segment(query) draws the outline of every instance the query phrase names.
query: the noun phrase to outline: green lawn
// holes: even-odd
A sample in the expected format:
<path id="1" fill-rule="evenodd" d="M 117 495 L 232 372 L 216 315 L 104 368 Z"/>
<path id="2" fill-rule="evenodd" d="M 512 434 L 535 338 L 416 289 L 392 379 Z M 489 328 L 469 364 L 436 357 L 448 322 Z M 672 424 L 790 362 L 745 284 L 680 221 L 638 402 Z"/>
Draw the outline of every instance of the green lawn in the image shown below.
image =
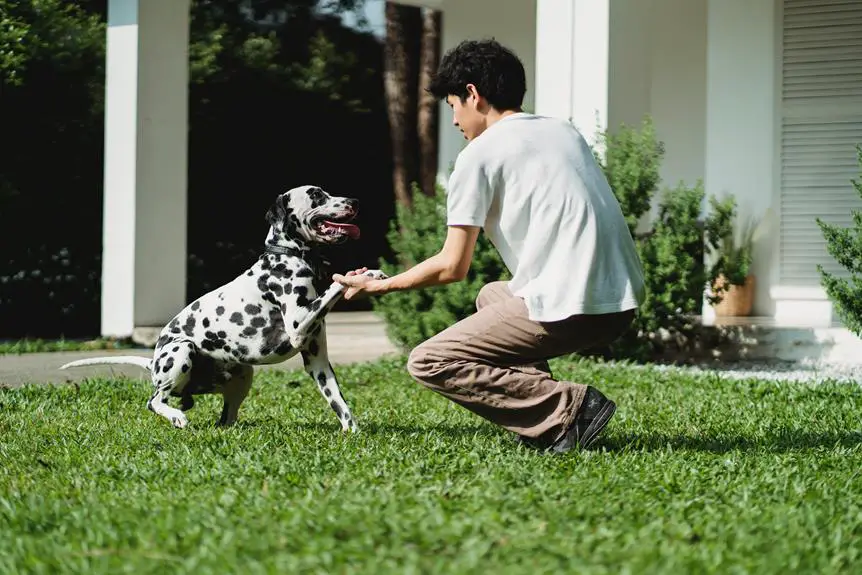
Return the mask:
<path id="1" fill-rule="evenodd" d="M 36 338 L 37 339 L 4 340 L 0 341 L 0 355 L 65 351 L 78 351 L 112 349 L 125 349 L 139 347 L 128 339 L 99 338 L 87 340 L 69 339 L 48 340 Z"/>
<path id="2" fill-rule="evenodd" d="M 411 382 L 399 361 L 337 369 L 345 392 L 363 431 L 355 436 L 341 435 L 333 414 L 303 373 L 261 373 L 234 429 L 213 429 L 221 407 L 219 398 L 198 399 L 187 430 L 176 430 L 144 408 L 149 386 L 137 380 L 87 382 L 79 387 L 34 387 L 0 392 L 0 573 L 482 573 L 735 573 L 862 573 L 862 394 L 857 386 L 833 383 L 816 386 L 749 381 L 736 382 L 615 366 L 552 362 L 556 375 L 596 384 L 619 403 L 618 413 L 593 451 L 559 456 L 541 455 L 517 445 L 511 436 Z"/>

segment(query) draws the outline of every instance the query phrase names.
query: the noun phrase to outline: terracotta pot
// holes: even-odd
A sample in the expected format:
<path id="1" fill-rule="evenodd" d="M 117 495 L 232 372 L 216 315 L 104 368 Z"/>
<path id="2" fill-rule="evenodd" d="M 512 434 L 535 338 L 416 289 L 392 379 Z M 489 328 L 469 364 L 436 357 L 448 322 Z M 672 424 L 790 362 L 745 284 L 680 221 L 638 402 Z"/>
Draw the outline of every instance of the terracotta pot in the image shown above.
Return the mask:
<path id="1" fill-rule="evenodd" d="M 753 274 L 749 274 L 746 279 L 745 284 L 740 286 L 736 285 L 730 285 L 728 289 L 722 294 L 722 301 L 713 306 L 717 317 L 740 317 L 750 315 L 753 304 L 755 285 L 755 278 Z M 715 286 L 722 286 L 724 282 L 724 277 L 719 277 Z"/>

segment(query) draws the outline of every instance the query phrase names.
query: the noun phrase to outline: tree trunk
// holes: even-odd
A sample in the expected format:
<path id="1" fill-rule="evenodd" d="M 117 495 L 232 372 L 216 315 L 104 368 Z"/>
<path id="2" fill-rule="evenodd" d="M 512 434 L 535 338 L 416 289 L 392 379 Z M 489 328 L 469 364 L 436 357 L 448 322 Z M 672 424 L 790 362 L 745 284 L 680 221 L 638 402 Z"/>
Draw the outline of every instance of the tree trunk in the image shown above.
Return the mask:
<path id="1" fill-rule="evenodd" d="M 418 97 L 418 109 L 417 128 L 419 143 L 419 167 L 420 187 L 425 195 L 435 195 L 438 166 L 439 104 L 436 98 L 426 91 L 439 63 L 440 55 L 441 11 L 425 9 L 423 17 L 423 25 L 421 45 Z"/>
<path id="2" fill-rule="evenodd" d="M 386 35 L 384 51 L 384 86 L 392 145 L 393 161 L 393 182 L 396 202 L 408 207 L 412 207 L 411 183 L 419 179 L 418 158 L 418 143 L 416 131 L 419 50 L 422 26 L 421 9 L 413 6 L 406 6 L 387 1 L 385 9 L 386 23 Z"/>

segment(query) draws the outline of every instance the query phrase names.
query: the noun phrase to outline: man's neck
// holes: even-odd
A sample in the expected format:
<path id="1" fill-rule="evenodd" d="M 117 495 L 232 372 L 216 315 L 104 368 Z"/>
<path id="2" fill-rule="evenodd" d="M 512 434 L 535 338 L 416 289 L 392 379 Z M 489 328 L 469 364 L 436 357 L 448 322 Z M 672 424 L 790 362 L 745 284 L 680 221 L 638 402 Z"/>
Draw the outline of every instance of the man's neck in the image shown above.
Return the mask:
<path id="1" fill-rule="evenodd" d="M 493 108 L 492 107 L 486 116 L 486 129 L 490 127 L 499 121 L 509 116 L 523 112 L 521 108 L 509 110 L 499 111 Z"/>

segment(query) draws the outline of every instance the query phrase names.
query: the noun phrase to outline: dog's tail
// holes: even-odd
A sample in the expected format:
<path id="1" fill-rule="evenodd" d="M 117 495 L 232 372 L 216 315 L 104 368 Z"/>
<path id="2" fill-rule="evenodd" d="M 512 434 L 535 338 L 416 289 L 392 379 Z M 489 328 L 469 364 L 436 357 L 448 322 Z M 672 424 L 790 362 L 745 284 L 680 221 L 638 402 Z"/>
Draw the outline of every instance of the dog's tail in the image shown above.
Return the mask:
<path id="1" fill-rule="evenodd" d="M 93 365 L 116 364 L 136 365 L 147 370 L 151 369 L 151 360 L 147 358 L 139 356 L 116 356 L 112 357 L 102 357 L 82 359 L 62 365 L 59 369 L 63 370 L 69 368 L 79 367 Z"/>

